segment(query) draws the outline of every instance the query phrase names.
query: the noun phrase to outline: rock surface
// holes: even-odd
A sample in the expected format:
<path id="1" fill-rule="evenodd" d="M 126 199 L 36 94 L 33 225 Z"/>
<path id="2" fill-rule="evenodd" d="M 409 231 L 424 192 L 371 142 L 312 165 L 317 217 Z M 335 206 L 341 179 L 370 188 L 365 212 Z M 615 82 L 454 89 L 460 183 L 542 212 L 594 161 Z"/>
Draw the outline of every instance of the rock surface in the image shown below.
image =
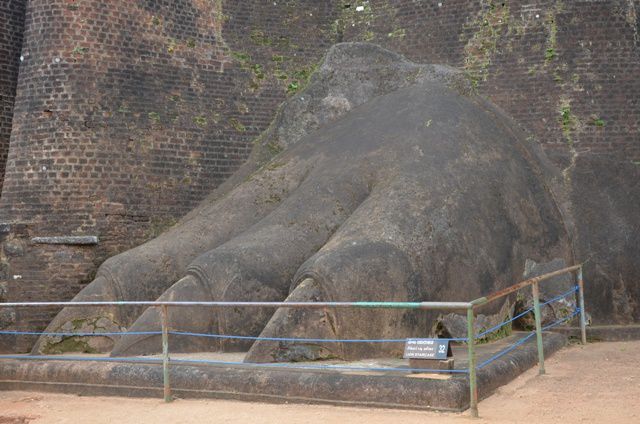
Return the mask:
<path id="1" fill-rule="evenodd" d="M 158 238 L 109 260 L 100 269 L 95 280 L 77 296 L 76 300 L 140 300 L 309 301 L 411 301 L 430 300 L 467 301 L 519 281 L 528 257 L 541 262 L 555 257 L 570 258 L 569 243 L 561 215 L 545 181 L 546 164 L 505 114 L 469 90 L 461 75 L 451 69 L 432 65 L 417 65 L 374 45 L 355 43 L 335 46 L 306 90 L 290 99 L 260 141 L 247 165 L 177 225 Z M 246 336 L 358 339 L 426 336 L 436 315 L 425 311 L 385 310 L 325 310 L 225 308 L 171 308 L 168 325 L 178 331 Z M 171 336 L 172 351 L 217 350 L 250 350 L 246 360 L 258 362 L 332 358 L 353 358 L 400 354 L 402 346 L 392 343 L 291 343 Z M 78 309 L 64 309 L 47 330 L 60 331 L 68 321 L 97 317 L 112 327 L 127 327 L 132 333 L 160 330 L 158 309 Z M 159 336 L 133 334 L 114 341 L 113 356 L 153 353 L 160 350 Z M 43 337 L 33 350 L 42 353 L 49 342 Z M 499 306 L 492 305 L 479 312 L 494 314 Z"/>

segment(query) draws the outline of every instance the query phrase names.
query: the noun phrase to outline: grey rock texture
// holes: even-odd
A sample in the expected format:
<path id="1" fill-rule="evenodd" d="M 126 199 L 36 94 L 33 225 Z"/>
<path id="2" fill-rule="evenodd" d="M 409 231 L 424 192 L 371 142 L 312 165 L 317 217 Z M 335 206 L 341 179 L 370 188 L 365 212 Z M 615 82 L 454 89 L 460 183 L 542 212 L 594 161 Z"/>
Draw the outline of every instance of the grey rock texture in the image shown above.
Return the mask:
<path id="1" fill-rule="evenodd" d="M 577 255 L 585 260 L 585 287 L 586 309 L 592 313 L 595 322 L 600 323 L 630 324 L 640 322 L 640 286 L 636 276 L 640 275 L 640 263 L 638 256 L 640 241 L 640 165 L 629 162 L 621 163 L 603 155 L 593 156 L 584 155 L 578 157 L 571 173 L 570 203 L 570 212 L 575 222 L 575 236 L 573 244 Z"/>

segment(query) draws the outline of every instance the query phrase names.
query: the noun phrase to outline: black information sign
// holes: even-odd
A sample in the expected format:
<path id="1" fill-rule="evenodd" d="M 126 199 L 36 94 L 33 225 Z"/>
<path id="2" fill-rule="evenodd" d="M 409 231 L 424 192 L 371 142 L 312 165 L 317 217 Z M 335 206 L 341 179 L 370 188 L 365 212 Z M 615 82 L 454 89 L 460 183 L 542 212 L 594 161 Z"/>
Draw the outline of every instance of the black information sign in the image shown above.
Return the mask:
<path id="1" fill-rule="evenodd" d="M 443 339 L 444 340 L 436 339 L 406 339 L 403 359 L 423 359 L 446 360 L 448 356 L 452 356 L 449 344 L 449 340 Z"/>

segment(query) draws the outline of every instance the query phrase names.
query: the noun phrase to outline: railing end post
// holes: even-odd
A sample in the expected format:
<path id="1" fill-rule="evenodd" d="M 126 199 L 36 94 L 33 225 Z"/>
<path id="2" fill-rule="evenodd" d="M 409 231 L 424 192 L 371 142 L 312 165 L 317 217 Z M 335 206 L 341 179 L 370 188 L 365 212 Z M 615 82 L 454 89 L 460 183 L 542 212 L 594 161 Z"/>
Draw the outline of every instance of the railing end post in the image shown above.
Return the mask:
<path id="1" fill-rule="evenodd" d="M 167 305 L 161 305 L 161 312 L 162 340 L 163 362 L 163 389 L 164 401 L 168 403 L 172 401 L 169 373 L 169 358 L 168 335 L 168 309 Z"/>
<path id="2" fill-rule="evenodd" d="M 586 328 L 586 316 L 584 304 L 584 289 L 583 274 L 583 270 L 582 266 L 579 267 L 577 276 L 578 282 L 579 307 L 580 311 L 580 319 L 581 341 L 583 345 L 587 345 Z"/>
<path id="3" fill-rule="evenodd" d="M 467 310 L 467 334 L 468 356 L 468 367 L 469 379 L 470 399 L 469 408 L 471 417 L 478 418 L 478 396 L 476 366 L 475 341 L 474 318 L 473 304 Z"/>
<path id="4" fill-rule="evenodd" d="M 534 307 L 534 313 L 536 332 L 536 339 L 539 363 L 539 375 L 545 375 L 544 355 L 543 334 L 542 335 L 541 315 L 540 300 L 539 285 L 537 281 L 532 284 L 532 292 Z"/>

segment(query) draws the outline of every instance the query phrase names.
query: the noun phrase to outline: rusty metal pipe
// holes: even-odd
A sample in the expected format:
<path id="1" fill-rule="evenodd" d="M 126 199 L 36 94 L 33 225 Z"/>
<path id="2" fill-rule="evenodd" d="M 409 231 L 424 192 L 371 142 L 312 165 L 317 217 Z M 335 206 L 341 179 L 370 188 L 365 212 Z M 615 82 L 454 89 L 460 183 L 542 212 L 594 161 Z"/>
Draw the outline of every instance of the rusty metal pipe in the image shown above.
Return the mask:
<path id="1" fill-rule="evenodd" d="M 559 275 L 577 271 L 581 269 L 582 265 L 577 265 L 565 268 L 525 280 L 481 298 L 476 299 L 471 302 L 475 306 L 480 306 L 505 296 L 535 283 L 538 283 Z"/>

